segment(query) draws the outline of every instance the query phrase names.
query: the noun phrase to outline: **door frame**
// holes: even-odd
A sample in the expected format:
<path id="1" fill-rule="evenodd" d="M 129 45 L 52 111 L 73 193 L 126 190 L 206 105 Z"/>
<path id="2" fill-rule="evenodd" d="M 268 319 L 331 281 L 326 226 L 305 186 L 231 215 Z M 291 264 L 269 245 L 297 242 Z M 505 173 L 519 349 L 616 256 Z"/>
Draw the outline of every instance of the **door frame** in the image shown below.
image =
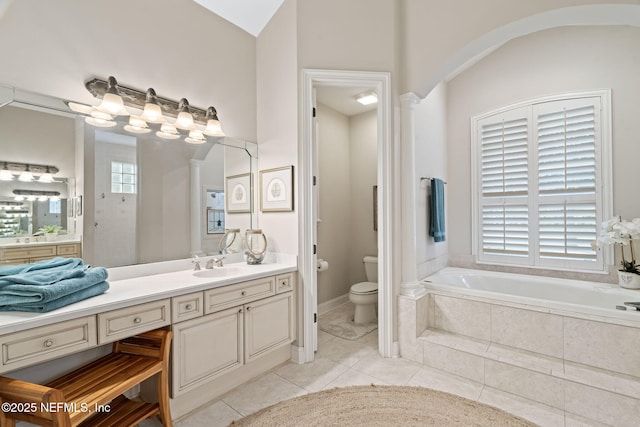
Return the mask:
<path id="1" fill-rule="evenodd" d="M 313 157 L 312 142 L 314 137 L 313 114 L 313 93 L 315 87 L 366 87 L 378 94 L 377 119 L 377 174 L 378 196 L 378 324 L 379 331 L 378 350 L 383 357 L 394 357 L 393 339 L 394 297 L 393 289 L 394 265 L 391 252 L 392 248 L 393 209 L 392 196 L 394 152 L 392 142 L 390 72 L 349 71 L 304 69 L 302 79 L 302 136 L 299 149 L 299 247 L 299 274 L 302 284 L 302 325 L 303 332 L 300 362 L 309 362 L 314 360 L 314 349 L 316 345 L 314 333 L 316 326 L 314 318 L 317 314 L 317 256 L 314 252 L 314 229 L 316 225 L 313 220 L 314 205 L 313 194 Z"/>

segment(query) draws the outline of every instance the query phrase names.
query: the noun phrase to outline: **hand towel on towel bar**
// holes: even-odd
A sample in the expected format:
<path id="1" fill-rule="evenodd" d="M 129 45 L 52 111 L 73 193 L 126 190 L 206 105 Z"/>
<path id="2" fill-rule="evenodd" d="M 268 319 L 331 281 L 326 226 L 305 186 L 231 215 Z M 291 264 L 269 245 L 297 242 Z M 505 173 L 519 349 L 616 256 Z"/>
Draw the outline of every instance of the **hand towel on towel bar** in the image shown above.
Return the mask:
<path id="1" fill-rule="evenodd" d="M 430 212 L 429 235 L 433 237 L 435 242 L 442 242 L 446 240 L 445 229 L 444 193 L 444 181 L 437 178 L 431 178 Z"/>

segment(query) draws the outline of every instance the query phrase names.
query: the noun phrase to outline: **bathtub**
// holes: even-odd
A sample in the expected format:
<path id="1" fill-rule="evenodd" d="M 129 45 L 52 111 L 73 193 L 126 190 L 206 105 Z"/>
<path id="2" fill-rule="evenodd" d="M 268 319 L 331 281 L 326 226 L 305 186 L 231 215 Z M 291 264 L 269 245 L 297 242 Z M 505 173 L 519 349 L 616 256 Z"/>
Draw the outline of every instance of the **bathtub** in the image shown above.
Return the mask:
<path id="1" fill-rule="evenodd" d="M 534 306 L 584 315 L 604 316 L 638 322 L 640 327 L 640 311 L 627 305 L 625 310 L 616 309 L 624 306 L 624 302 L 640 302 L 640 291 L 624 289 L 612 284 L 507 273 L 448 267 L 421 281 L 427 289 L 449 292 L 458 292 L 465 295 L 481 297 Z"/>
<path id="2" fill-rule="evenodd" d="M 446 268 L 422 280 L 427 293 L 416 296 L 400 296 L 398 301 L 399 321 L 399 346 L 401 356 L 441 371 L 469 380 L 491 399 L 492 393 L 503 393 L 553 408 L 554 421 L 533 419 L 542 425 L 561 425 L 570 420 L 579 425 L 637 426 L 640 407 L 640 312 L 629 306 L 626 311 L 615 309 L 627 302 L 640 301 L 640 291 L 623 289 L 611 284 L 456 268 Z"/>

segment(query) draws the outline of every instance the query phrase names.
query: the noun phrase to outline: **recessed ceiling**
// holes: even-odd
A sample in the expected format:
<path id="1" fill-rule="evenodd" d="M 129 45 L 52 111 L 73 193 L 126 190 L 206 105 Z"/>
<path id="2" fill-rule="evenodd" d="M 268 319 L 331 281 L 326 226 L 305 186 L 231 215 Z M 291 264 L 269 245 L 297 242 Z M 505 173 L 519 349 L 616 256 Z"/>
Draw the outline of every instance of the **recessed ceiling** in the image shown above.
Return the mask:
<path id="1" fill-rule="evenodd" d="M 193 0 L 197 3 L 248 32 L 256 38 L 282 4 L 284 0 Z"/>

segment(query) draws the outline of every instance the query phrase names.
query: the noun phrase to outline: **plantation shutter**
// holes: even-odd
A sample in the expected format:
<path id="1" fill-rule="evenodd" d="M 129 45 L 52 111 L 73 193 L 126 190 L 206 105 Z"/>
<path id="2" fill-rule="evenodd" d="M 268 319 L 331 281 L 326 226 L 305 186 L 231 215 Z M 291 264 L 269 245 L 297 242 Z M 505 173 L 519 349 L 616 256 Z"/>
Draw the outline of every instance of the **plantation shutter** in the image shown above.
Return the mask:
<path id="1" fill-rule="evenodd" d="M 553 259 L 572 259 L 589 262 L 597 260 L 597 252 L 591 248 L 591 242 L 596 239 L 598 221 L 596 195 L 597 179 L 596 161 L 599 103 L 591 97 L 577 100 L 551 102 L 535 107 L 538 164 L 537 171 L 538 187 L 539 255 L 543 264 Z"/>
<path id="2" fill-rule="evenodd" d="M 521 110 L 505 115 L 488 119 L 481 124 L 480 133 L 481 205 L 481 246 L 485 255 L 513 257 L 527 257 L 529 252 L 528 210 L 527 199 L 529 188 L 528 148 L 529 136 L 529 119 L 525 110 Z"/>
<path id="3" fill-rule="evenodd" d="M 476 162 L 474 181 L 476 208 L 475 236 L 478 261 L 483 262 L 588 270 L 604 270 L 603 256 L 591 247 L 603 217 L 603 204 L 601 168 L 602 134 L 602 102 L 604 95 L 591 96 L 561 97 L 507 108 L 473 119 Z"/>

